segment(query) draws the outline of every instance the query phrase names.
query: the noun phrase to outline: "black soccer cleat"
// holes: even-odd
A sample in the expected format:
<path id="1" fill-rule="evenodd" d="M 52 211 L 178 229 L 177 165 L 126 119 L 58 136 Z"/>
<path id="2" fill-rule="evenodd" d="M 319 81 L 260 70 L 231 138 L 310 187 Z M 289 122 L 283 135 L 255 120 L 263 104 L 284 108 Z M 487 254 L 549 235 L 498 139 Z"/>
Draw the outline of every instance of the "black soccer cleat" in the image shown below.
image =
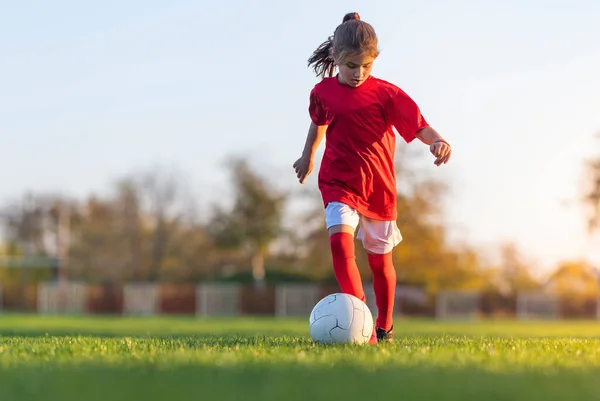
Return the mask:
<path id="1" fill-rule="evenodd" d="M 377 328 L 376 330 L 376 334 L 378 342 L 392 342 L 394 339 L 394 330 L 393 325 L 392 327 L 389 331 L 385 331 L 385 330 L 381 328 Z"/>

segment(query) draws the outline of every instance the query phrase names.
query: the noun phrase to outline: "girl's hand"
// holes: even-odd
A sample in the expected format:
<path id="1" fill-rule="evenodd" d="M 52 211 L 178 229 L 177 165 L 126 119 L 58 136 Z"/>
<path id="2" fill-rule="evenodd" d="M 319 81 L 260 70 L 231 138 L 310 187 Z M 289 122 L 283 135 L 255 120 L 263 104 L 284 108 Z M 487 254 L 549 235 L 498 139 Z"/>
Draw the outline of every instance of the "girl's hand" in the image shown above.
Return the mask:
<path id="1" fill-rule="evenodd" d="M 314 165 L 313 158 L 309 156 L 301 156 L 293 165 L 295 171 L 300 183 L 303 184 L 307 176 L 312 172 Z"/>
<path id="2" fill-rule="evenodd" d="M 437 140 L 430 145 L 430 152 L 437 158 L 434 162 L 435 165 L 439 166 L 442 164 L 446 164 L 450 159 L 452 151 L 450 144 L 443 140 Z"/>

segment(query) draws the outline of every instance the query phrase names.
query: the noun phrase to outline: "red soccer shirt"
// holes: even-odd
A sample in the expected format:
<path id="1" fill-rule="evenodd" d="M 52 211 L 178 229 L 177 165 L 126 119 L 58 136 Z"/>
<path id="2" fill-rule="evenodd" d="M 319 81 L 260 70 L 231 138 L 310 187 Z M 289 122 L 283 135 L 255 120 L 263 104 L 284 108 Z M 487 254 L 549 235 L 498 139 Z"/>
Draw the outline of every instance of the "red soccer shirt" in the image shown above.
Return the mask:
<path id="1" fill-rule="evenodd" d="M 428 126 L 417 105 L 406 93 L 393 84 L 371 76 L 358 89 L 340 83 L 336 77 L 324 79 L 314 87 L 310 94 L 309 114 L 315 125 L 328 125 L 326 136 L 326 147 L 319 172 L 318 181 L 324 204 L 335 201 L 342 202 L 357 210 L 363 216 L 374 219 L 391 221 L 397 219 L 396 200 L 396 180 L 394 164 L 396 141 L 393 126 L 407 143 L 412 141 L 418 131 Z"/>

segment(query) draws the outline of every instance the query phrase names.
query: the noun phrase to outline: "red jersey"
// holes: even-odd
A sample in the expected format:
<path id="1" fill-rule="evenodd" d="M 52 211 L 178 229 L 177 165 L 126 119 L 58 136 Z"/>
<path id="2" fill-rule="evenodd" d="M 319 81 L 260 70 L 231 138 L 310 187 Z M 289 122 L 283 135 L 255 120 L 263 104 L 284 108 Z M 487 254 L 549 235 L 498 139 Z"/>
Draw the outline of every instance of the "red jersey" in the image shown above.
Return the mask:
<path id="1" fill-rule="evenodd" d="M 393 126 L 407 143 L 412 141 L 418 131 L 428 126 L 417 105 L 404 91 L 389 82 L 370 76 L 363 84 L 356 88 L 342 84 L 334 77 L 324 79 L 314 87 L 310 94 L 309 115 L 316 125 L 328 125 L 326 133 L 326 146 L 318 177 L 318 185 L 321 192 L 324 204 L 335 201 L 342 202 L 357 210 L 363 216 L 374 219 L 391 221 L 397 219 L 396 200 L 396 181 L 394 161 L 396 142 Z"/>

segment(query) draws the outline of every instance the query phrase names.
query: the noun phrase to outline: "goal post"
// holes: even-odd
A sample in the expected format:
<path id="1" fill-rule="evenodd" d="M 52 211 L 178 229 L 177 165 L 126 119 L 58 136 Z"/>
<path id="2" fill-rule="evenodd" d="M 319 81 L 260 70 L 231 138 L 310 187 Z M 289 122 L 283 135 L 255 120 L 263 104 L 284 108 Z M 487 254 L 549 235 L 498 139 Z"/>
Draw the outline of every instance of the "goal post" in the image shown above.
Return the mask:
<path id="1" fill-rule="evenodd" d="M 542 291 L 524 291 L 517 294 L 516 311 L 518 319 L 523 320 L 549 319 L 553 320 L 559 318 L 559 304 L 557 295 Z"/>
<path id="2" fill-rule="evenodd" d="M 449 290 L 441 290 L 436 297 L 436 318 L 445 320 L 446 319 L 465 319 L 469 320 L 476 319 L 480 312 L 480 301 L 481 297 L 479 292 L 475 291 Z"/>

